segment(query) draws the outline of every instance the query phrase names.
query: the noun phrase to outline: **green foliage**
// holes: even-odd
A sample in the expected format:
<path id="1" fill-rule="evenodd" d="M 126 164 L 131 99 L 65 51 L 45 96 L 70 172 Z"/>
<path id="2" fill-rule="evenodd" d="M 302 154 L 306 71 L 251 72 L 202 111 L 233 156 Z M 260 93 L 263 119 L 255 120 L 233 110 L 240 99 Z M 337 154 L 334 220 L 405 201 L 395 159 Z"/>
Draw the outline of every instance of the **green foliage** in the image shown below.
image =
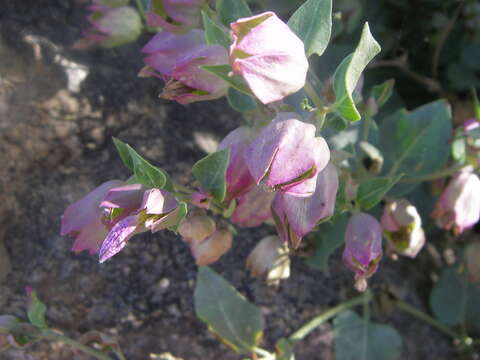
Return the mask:
<path id="1" fill-rule="evenodd" d="M 210 330 L 220 337 L 224 342 L 236 351 L 242 353 L 252 352 L 261 339 L 264 325 L 260 309 L 253 304 L 249 302 L 239 293 L 222 277 L 208 267 L 200 267 L 198 272 L 196 288 L 194 293 L 195 309 L 197 316 L 208 325 Z"/>
<path id="2" fill-rule="evenodd" d="M 395 329 L 387 325 L 379 324 L 363 320 L 354 312 L 350 310 L 341 313 L 335 318 L 333 323 L 334 327 L 336 360 L 394 360 L 399 359 L 402 343 L 402 339 Z"/>
<path id="3" fill-rule="evenodd" d="M 233 75 L 232 68 L 228 65 L 203 65 L 205 66 L 200 66 L 200 68 L 222 79 L 235 89 L 247 95 L 252 95 L 249 89 L 241 77 L 237 75 Z"/>
<path id="4" fill-rule="evenodd" d="M 182 220 L 184 219 L 188 212 L 188 207 L 187 203 L 183 202 L 180 202 L 178 206 L 178 210 L 177 221 L 175 225 L 168 228 L 170 230 L 174 232 L 176 232 Z"/>
<path id="5" fill-rule="evenodd" d="M 145 185 L 146 187 L 164 189 L 169 191 L 173 191 L 173 185 L 167 173 L 162 169 L 152 165 L 142 157 L 129 145 L 116 138 L 113 138 L 114 143 L 123 162 L 128 168 L 134 172 L 135 178 L 135 182 Z"/>
<path id="6" fill-rule="evenodd" d="M 395 83 L 395 79 L 390 79 L 379 85 L 374 86 L 371 91 L 371 96 L 374 98 L 378 108 L 382 107 L 389 99 L 391 97 Z"/>
<path id="7" fill-rule="evenodd" d="M 400 180 L 403 175 L 402 174 L 391 177 L 380 177 L 372 178 L 360 184 L 358 189 L 357 196 L 357 200 L 360 205 L 362 209 L 367 210 L 372 208 L 380 202 L 388 191 Z"/>
<path id="8" fill-rule="evenodd" d="M 233 88 L 228 88 L 227 99 L 230 106 L 235 110 L 239 112 L 244 112 L 254 110 L 256 109 L 257 105 L 255 101 L 252 97 L 241 92 Z"/>
<path id="9" fill-rule="evenodd" d="M 226 171 L 228 166 L 230 154 L 229 153 L 229 148 L 224 150 L 218 151 L 208 155 L 194 164 L 192 168 L 192 173 L 204 189 L 208 190 L 213 197 L 220 202 L 224 200 L 226 193 Z"/>
<path id="10" fill-rule="evenodd" d="M 235 22 L 237 19 L 251 16 L 252 14 L 247 4 L 244 0 L 216 0 L 216 9 L 220 18 L 221 22 L 227 27 L 229 27 L 231 23 Z"/>
<path id="11" fill-rule="evenodd" d="M 468 282 L 467 278 L 465 273 L 460 273 L 456 268 L 446 268 L 443 272 L 430 295 L 430 304 L 434 314 L 441 322 L 449 326 L 465 325 L 470 329 L 480 332 L 480 288 L 477 284 Z"/>
<path id="12" fill-rule="evenodd" d="M 332 24 L 332 4 L 331 0 L 307 0 L 302 6 L 298 8 L 288 21 L 288 25 L 297 36 L 304 42 L 305 50 L 307 57 L 315 53 L 320 56 L 321 56 L 327 47 L 330 39 Z"/>
<path id="13" fill-rule="evenodd" d="M 442 168 L 445 164 L 449 155 L 449 143 L 452 133 L 451 112 L 449 104 L 443 100 L 438 100 L 418 108 L 411 112 L 400 110 L 380 123 L 380 148 L 384 157 L 384 172 L 391 175 L 402 173 L 407 177 L 415 177 L 430 174 Z M 420 183 L 402 183 L 395 186 L 389 194 L 393 196 L 402 196 L 413 190 Z"/>
<path id="14" fill-rule="evenodd" d="M 227 49 L 230 47 L 231 41 L 229 34 L 217 24 L 209 16 L 206 12 L 202 10 L 201 12 L 205 33 L 205 37 L 207 44 L 217 44 L 221 45 Z"/>
<path id="15" fill-rule="evenodd" d="M 337 68 L 334 75 L 334 84 L 333 84 L 336 101 L 333 107 L 339 115 L 350 121 L 356 121 L 362 119 L 356 107 L 352 96 L 353 92 L 362 73 L 368 64 L 381 50 L 380 46 L 371 34 L 368 23 L 365 23 L 360 40 L 354 52 L 346 57 Z"/>
<path id="16" fill-rule="evenodd" d="M 31 324 L 39 328 L 48 328 L 45 320 L 45 315 L 47 308 L 45 304 L 40 301 L 35 291 L 31 290 L 28 294 L 28 302 L 27 315 L 29 320 Z"/>
<path id="17" fill-rule="evenodd" d="M 292 344 L 291 343 L 288 339 L 283 338 L 278 341 L 277 342 L 275 346 L 276 349 L 276 353 L 275 360 L 295 360 L 295 357 Z"/>
<path id="18" fill-rule="evenodd" d="M 348 214 L 342 214 L 337 216 L 330 222 L 323 223 L 319 227 L 319 231 L 315 232 L 314 237 L 314 245 L 315 249 L 314 253 L 307 261 L 309 265 L 316 269 L 323 271 L 328 271 L 328 260 L 331 254 L 344 243 L 344 236 L 345 230 L 348 220 Z"/>

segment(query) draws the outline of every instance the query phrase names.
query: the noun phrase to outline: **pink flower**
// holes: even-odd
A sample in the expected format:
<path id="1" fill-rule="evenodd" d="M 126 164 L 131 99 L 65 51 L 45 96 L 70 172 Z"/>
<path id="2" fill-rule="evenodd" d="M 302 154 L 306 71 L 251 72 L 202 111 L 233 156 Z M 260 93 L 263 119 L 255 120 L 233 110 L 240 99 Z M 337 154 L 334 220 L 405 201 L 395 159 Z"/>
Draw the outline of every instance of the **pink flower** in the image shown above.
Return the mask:
<path id="1" fill-rule="evenodd" d="M 272 204 L 272 210 L 277 229 L 280 239 L 286 242 L 290 241 L 294 248 L 298 247 L 302 238 L 311 231 L 320 222 L 327 219 L 333 215 L 335 206 L 335 201 L 339 183 L 338 176 L 335 166 L 330 163 L 317 175 L 315 192 L 310 197 L 300 197 L 287 194 L 278 191 Z"/>
<path id="2" fill-rule="evenodd" d="M 267 192 L 262 186 L 256 186 L 245 194 L 237 198 L 237 205 L 231 217 L 232 223 L 244 227 L 255 227 L 260 225 L 265 221 L 272 217 L 271 206 L 273 200 L 275 196 L 275 192 Z"/>
<path id="3" fill-rule="evenodd" d="M 93 0 L 92 4 L 89 8 L 92 14 L 88 17 L 91 27 L 84 32 L 84 37 L 74 44 L 74 48 L 86 48 L 95 45 L 106 47 L 112 47 L 122 45 L 129 42 L 135 41 L 141 33 L 142 29 L 142 24 L 141 19 L 137 11 L 131 7 L 125 6 L 129 1 L 117 0 L 119 1 L 99 0 Z"/>
<path id="4" fill-rule="evenodd" d="M 243 77 L 253 93 L 261 102 L 265 104 L 280 100 L 286 96 L 295 93 L 304 86 L 309 65 L 305 53 L 303 42 L 290 30 L 288 26 L 272 12 L 266 12 L 261 14 L 247 18 L 242 18 L 231 24 L 232 34 L 234 41 L 230 48 L 230 63 L 234 73 Z"/>
<path id="5" fill-rule="evenodd" d="M 218 146 L 218 150 L 230 149 L 230 158 L 226 174 L 227 190 L 227 195 L 225 201 L 227 202 L 246 193 L 255 186 L 255 182 L 250 173 L 244 158 L 244 154 L 248 146 L 251 142 L 253 138 L 253 130 L 247 127 L 239 127 L 228 134 Z"/>
<path id="6" fill-rule="evenodd" d="M 478 176 L 473 173 L 473 168 L 469 166 L 465 168 L 451 179 L 448 185 L 438 200 L 432 215 L 435 219 L 438 226 L 446 230 L 453 229 L 454 234 L 458 235 L 466 229 L 471 227 L 477 223 L 480 217 L 480 180 Z"/>
<path id="7" fill-rule="evenodd" d="M 389 241 L 389 245 L 393 251 L 405 256 L 414 258 L 423 247 L 425 243 L 425 235 L 422 226 L 421 218 L 416 208 L 405 199 L 401 199 L 387 202 L 381 220 L 381 225 L 385 236 Z"/>
<path id="8" fill-rule="evenodd" d="M 206 0 L 150 0 L 146 13 L 147 21 L 147 25 L 151 27 L 160 27 L 171 33 L 182 33 L 199 26 L 201 22 L 201 8 L 205 1 Z"/>
<path id="9" fill-rule="evenodd" d="M 228 83 L 198 67 L 204 65 L 219 65 L 228 63 L 228 55 L 225 49 L 219 45 L 206 45 L 203 30 L 193 30 L 185 34 L 177 35 L 166 32 L 160 32 L 149 41 L 141 51 L 148 55 L 143 59 L 147 66 L 142 69 L 139 75 L 160 77 L 166 81 L 166 86 L 160 96 L 166 99 L 177 101 L 182 104 L 198 101 L 215 99 L 224 96 L 228 88 Z"/>
<path id="10" fill-rule="evenodd" d="M 252 176 L 258 185 L 261 181 L 267 187 L 273 190 L 278 190 L 296 196 L 309 196 L 315 191 L 317 175 L 328 163 L 330 154 L 326 141 L 321 137 L 315 137 L 316 129 L 314 125 L 302 122 L 296 113 L 279 113 L 270 124 L 263 128 L 260 133 L 247 148 L 244 155 L 244 159 Z"/>
<path id="11" fill-rule="evenodd" d="M 350 218 L 347 225 L 345 237 L 345 248 L 343 254 L 343 261 L 346 267 L 355 273 L 355 287 L 360 291 L 365 291 L 367 287 L 366 279 L 372 276 L 377 270 L 379 261 L 381 260 L 383 254 L 382 247 L 382 231 L 380 225 L 376 219 L 365 213 L 357 213 Z"/>

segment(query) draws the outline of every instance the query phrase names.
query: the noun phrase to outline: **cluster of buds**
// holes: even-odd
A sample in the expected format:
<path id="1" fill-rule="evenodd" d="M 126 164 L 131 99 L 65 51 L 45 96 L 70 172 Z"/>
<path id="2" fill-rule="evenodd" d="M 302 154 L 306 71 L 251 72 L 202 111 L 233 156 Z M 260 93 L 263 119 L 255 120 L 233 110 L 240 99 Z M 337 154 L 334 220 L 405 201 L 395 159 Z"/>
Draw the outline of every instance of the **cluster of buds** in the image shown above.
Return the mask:
<path id="1" fill-rule="evenodd" d="M 178 223 L 179 209 L 177 200 L 167 191 L 160 189 L 146 189 L 142 184 L 135 184 L 125 185 L 122 181 L 114 180 L 104 183 L 80 200 L 66 208 L 62 218 L 61 229 L 62 236 L 68 234 L 76 238 L 72 250 L 76 252 L 87 250 L 92 254 L 99 253 L 99 261 L 103 262 L 116 254 L 123 249 L 130 238 L 135 235 L 148 230 L 154 232 L 174 226 Z"/>
<path id="2" fill-rule="evenodd" d="M 84 37 L 74 44 L 74 48 L 85 48 L 96 45 L 107 47 L 112 47 L 117 46 L 134 41 L 138 38 L 142 30 L 142 24 L 140 16 L 134 8 L 127 6 L 130 0 L 92 0 L 92 4 L 88 8 L 91 13 L 88 17 L 91 27 L 84 32 Z"/>

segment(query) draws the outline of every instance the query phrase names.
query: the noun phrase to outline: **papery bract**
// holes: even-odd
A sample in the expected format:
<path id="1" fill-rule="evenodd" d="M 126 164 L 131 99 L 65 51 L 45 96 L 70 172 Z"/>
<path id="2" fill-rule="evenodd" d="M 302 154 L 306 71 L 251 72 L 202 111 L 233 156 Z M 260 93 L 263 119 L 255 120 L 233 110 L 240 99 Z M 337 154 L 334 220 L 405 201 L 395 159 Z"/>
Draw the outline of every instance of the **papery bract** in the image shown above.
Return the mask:
<path id="1" fill-rule="evenodd" d="M 462 233 L 465 229 L 470 228 L 478 222 L 480 217 L 480 179 L 473 171 L 473 167 L 466 167 L 452 178 L 444 191 L 438 200 L 432 215 L 435 219 L 438 226 L 446 230 L 453 230 L 455 235 Z"/>
<path id="2" fill-rule="evenodd" d="M 228 83 L 198 67 L 204 65 L 219 65 L 228 63 L 228 55 L 225 49 L 219 45 L 209 45 L 205 43 L 203 30 L 193 30 L 185 34 L 179 35 L 164 32 L 158 33 L 148 42 L 142 50 L 147 56 L 143 59 L 147 66 L 140 71 L 140 76 L 156 76 L 166 80 L 166 85 L 160 97 L 177 101 L 182 104 L 198 101 L 215 99 L 224 96 L 228 88 Z"/>
<path id="3" fill-rule="evenodd" d="M 198 266 L 205 266 L 215 262 L 231 248 L 232 242 L 232 235 L 228 230 L 218 229 L 211 235 L 204 239 L 200 241 L 194 241 L 190 242 L 190 248 Z"/>
<path id="4" fill-rule="evenodd" d="M 425 244 L 425 235 L 422 226 L 421 218 L 416 208 L 406 199 L 398 199 L 400 200 L 388 201 L 384 208 L 384 212 L 381 219 L 381 224 L 385 237 L 389 240 L 389 244 L 392 250 L 402 255 L 414 258 Z"/>
<path id="5" fill-rule="evenodd" d="M 257 184 L 261 182 L 270 189 L 282 191 L 297 196 L 309 196 L 315 191 L 316 183 L 316 176 L 328 163 L 330 156 L 328 145 L 322 137 L 315 137 L 316 129 L 314 125 L 301 122 L 297 113 L 279 113 L 270 124 L 263 128 L 260 133 L 246 149 L 244 157 L 250 172 Z"/>
<path id="6" fill-rule="evenodd" d="M 290 241 L 294 248 L 298 247 L 302 238 L 311 231 L 321 220 L 325 220 L 333 215 L 335 206 L 335 201 L 339 183 L 337 170 L 333 164 L 329 163 L 317 176 L 315 192 L 310 197 L 302 197 L 294 196 L 278 191 L 272 204 L 272 210 L 278 233 L 281 239 L 286 242 Z"/>
<path id="7" fill-rule="evenodd" d="M 225 201 L 227 202 L 246 193 L 255 186 L 255 182 L 250 173 L 244 158 L 245 151 L 253 139 L 253 130 L 247 127 L 239 127 L 228 134 L 221 142 L 218 147 L 218 150 L 230 149 L 230 157 L 228 167 L 226 173 L 227 193 Z"/>
<path id="8" fill-rule="evenodd" d="M 280 280 L 288 278 L 290 275 L 290 262 L 288 245 L 276 236 L 269 236 L 262 239 L 255 247 L 249 255 L 246 262 L 246 266 L 250 271 L 251 276 L 259 278 L 264 278 L 269 285 L 277 285 Z"/>
<path id="9" fill-rule="evenodd" d="M 150 0 L 146 13 L 147 21 L 147 25 L 151 27 L 160 27 L 172 33 L 182 33 L 199 26 L 201 21 L 201 8 L 205 1 L 206 0 Z"/>
<path id="10" fill-rule="evenodd" d="M 355 288 L 360 291 L 365 291 L 367 287 L 366 279 L 372 276 L 377 270 L 379 261 L 381 260 L 383 254 L 382 247 L 382 232 L 379 222 L 373 217 L 365 213 L 357 213 L 350 218 L 347 225 L 345 236 L 345 246 L 343 254 L 343 261 L 346 267 L 355 273 Z"/>
<path id="11" fill-rule="evenodd" d="M 214 220 L 203 212 L 195 211 L 194 213 L 190 213 L 181 223 L 178 229 L 178 233 L 182 236 L 183 240 L 187 242 L 196 241 L 201 241 L 214 233 L 216 229 L 216 224 Z"/>
<path id="12" fill-rule="evenodd" d="M 303 42 L 291 31 L 289 27 L 272 12 L 266 12 L 258 15 L 246 18 L 242 18 L 231 24 L 232 34 L 234 41 L 230 48 L 230 63 L 234 73 L 243 77 L 251 90 L 260 101 L 265 104 L 280 100 L 286 96 L 295 93 L 304 86 L 309 65 L 305 53 Z"/>
<path id="13" fill-rule="evenodd" d="M 237 198 L 237 205 L 231 217 L 232 223 L 244 227 L 255 227 L 260 225 L 265 221 L 272 217 L 271 210 L 271 204 L 275 196 L 275 192 L 268 192 L 261 186 L 256 186 L 245 194 Z"/>

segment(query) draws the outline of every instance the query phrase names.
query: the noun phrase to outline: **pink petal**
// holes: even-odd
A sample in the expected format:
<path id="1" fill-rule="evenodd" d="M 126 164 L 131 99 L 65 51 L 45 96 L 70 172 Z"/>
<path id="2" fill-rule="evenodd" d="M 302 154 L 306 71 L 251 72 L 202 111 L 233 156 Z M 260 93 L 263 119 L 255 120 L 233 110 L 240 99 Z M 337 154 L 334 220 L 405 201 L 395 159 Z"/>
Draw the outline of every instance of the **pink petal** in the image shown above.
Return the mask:
<path id="1" fill-rule="evenodd" d="M 90 254 L 95 254 L 108 233 L 108 229 L 102 222 L 100 217 L 97 217 L 90 223 L 81 230 L 76 237 L 71 251 L 78 252 L 85 250 L 89 251 Z"/>
<path id="2" fill-rule="evenodd" d="M 144 193 L 146 189 L 142 184 L 131 184 L 119 187 L 112 188 L 105 197 L 103 201 L 100 205 L 102 207 L 114 208 L 131 209 L 137 209 L 140 205 L 142 201 Z"/>
<path id="3" fill-rule="evenodd" d="M 236 207 L 231 217 L 233 223 L 243 227 L 254 227 L 258 226 L 271 217 L 271 204 L 275 196 L 275 192 L 267 192 L 260 186 L 255 186 L 253 189 L 244 195 L 238 198 Z"/>
<path id="4" fill-rule="evenodd" d="M 99 260 L 101 264 L 119 252 L 125 247 L 128 240 L 134 235 L 140 231 L 137 229 L 138 225 L 136 216 L 129 216 L 116 224 L 110 231 L 101 246 L 99 253 Z"/>
<path id="5" fill-rule="evenodd" d="M 162 189 L 151 189 L 146 191 L 144 195 L 142 204 L 140 207 L 141 209 L 145 209 L 147 214 L 152 215 L 159 215 L 168 213 L 172 211 L 177 208 L 178 202 L 174 196 L 167 191 Z"/>

